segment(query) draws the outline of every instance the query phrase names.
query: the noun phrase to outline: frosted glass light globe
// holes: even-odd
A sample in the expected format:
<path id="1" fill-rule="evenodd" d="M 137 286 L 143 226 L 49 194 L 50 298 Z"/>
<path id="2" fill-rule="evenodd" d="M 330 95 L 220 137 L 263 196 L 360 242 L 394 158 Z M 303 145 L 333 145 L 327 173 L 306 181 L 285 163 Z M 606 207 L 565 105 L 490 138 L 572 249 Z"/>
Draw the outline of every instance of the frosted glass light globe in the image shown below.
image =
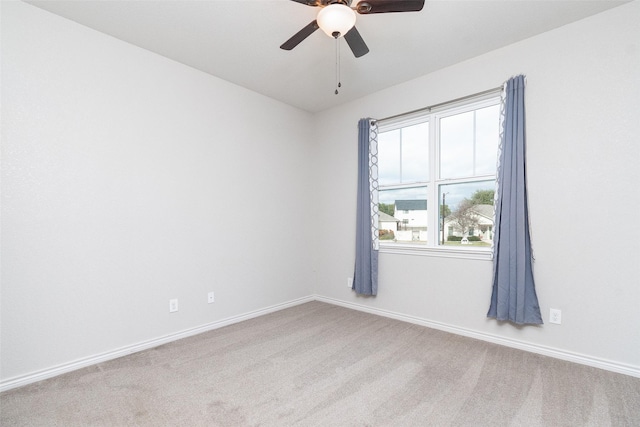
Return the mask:
<path id="1" fill-rule="evenodd" d="M 321 9 L 317 16 L 317 22 L 319 27 L 330 37 L 338 37 L 344 36 L 355 24 L 356 20 L 356 13 L 348 6 L 341 4 L 331 4 Z M 338 32 L 338 36 L 333 35 Z"/>

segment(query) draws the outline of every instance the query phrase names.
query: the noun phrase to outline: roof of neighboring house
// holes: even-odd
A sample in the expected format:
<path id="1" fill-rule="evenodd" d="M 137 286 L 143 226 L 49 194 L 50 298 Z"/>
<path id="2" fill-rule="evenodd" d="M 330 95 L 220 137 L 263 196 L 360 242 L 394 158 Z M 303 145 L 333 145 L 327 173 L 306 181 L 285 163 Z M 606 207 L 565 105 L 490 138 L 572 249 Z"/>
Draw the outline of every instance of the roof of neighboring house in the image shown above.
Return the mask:
<path id="1" fill-rule="evenodd" d="M 378 215 L 379 215 L 378 218 L 379 222 L 399 222 L 399 220 L 392 216 L 387 214 L 384 212 L 380 211 Z"/>
<path id="2" fill-rule="evenodd" d="M 479 205 L 475 205 L 470 209 L 474 211 L 473 212 L 490 220 L 493 221 L 494 215 L 494 207 L 493 205 L 483 204 L 477 204 Z M 451 216 L 450 215 L 445 218 L 446 222 L 451 220 Z"/>
<path id="3" fill-rule="evenodd" d="M 473 211 L 480 215 L 490 219 L 493 219 L 494 215 L 494 206 L 492 205 L 484 204 L 480 204 L 473 207 Z"/>
<path id="4" fill-rule="evenodd" d="M 425 199 L 423 200 L 395 200 L 395 206 L 396 210 L 402 210 L 406 211 L 417 210 L 427 210 L 427 200 Z"/>

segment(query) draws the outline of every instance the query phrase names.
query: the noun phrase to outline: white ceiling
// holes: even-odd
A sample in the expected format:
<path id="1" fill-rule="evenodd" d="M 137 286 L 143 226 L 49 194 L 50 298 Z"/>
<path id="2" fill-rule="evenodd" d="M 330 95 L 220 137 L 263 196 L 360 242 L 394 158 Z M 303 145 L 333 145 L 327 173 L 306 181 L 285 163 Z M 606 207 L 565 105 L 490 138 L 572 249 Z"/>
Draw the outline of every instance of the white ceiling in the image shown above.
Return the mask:
<path id="1" fill-rule="evenodd" d="M 279 46 L 295 33 L 314 19 L 318 9 L 287 0 L 29 0 L 31 4 L 223 79 L 310 112 L 316 112 L 332 107 L 586 17 L 627 2 L 610 0 L 512 0 L 490 1 L 427 0 L 422 12 L 358 15 L 356 26 L 370 49 L 368 55 L 355 59 L 345 42 L 341 40 L 341 74 L 342 86 L 339 95 L 335 95 L 336 67 L 335 42 L 319 30 L 291 51 L 280 50 Z"/>

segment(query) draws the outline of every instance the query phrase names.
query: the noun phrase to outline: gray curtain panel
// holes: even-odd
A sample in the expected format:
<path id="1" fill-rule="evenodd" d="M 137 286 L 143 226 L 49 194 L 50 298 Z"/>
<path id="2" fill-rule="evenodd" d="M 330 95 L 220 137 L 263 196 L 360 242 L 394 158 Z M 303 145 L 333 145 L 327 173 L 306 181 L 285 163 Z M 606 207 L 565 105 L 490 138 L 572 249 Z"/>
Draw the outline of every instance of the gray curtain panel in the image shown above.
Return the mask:
<path id="1" fill-rule="evenodd" d="M 360 119 L 358 126 L 358 176 L 357 199 L 356 238 L 356 254 L 354 275 L 352 288 L 357 294 L 366 295 L 376 295 L 378 286 L 378 263 L 377 230 L 377 151 L 375 125 L 371 126 L 371 119 Z M 371 151 L 373 141 L 374 152 Z"/>
<path id="2" fill-rule="evenodd" d="M 524 76 L 520 75 L 507 81 L 505 90 L 503 134 L 501 140 L 501 150 L 498 171 L 498 180 L 495 215 L 494 258 L 493 289 L 488 317 L 520 324 L 543 324 L 533 278 L 527 198 L 525 159 L 525 137 Z"/>

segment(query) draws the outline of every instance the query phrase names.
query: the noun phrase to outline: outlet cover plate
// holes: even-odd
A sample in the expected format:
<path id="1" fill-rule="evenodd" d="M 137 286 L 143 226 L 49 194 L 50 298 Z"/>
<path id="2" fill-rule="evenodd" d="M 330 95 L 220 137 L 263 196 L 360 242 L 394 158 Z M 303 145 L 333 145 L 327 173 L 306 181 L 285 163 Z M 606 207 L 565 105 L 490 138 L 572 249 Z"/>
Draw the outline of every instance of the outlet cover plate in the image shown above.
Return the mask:
<path id="1" fill-rule="evenodd" d="M 549 322 L 555 324 L 561 324 L 561 319 L 562 321 L 561 314 L 561 310 L 557 309 L 550 309 Z"/>
<path id="2" fill-rule="evenodd" d="M 178 310 L 178 300 L 176 299 L 171 299 L 169 302 L 169 311 L 170 313 L 179 311 Z"/>
<path id="3" fill-rule="evenodd" d="M 215 299 L 214 292 L 212 291 L 208 293 L 208 297 L 207 302 L 210 304 L 215 302 Z"/>

